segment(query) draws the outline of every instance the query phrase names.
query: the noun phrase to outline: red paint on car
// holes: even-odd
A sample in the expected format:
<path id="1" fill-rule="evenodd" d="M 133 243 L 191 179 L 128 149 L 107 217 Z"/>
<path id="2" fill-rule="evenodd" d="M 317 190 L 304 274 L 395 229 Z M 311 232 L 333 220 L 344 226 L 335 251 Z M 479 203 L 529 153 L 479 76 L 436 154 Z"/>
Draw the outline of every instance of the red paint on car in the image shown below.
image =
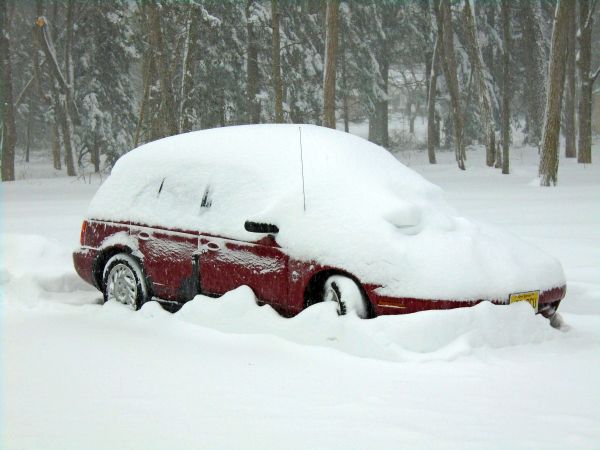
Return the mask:
<path id="1" fill-rule="evenodd" d="M 121 252 L 130 253 L 140 261 L 151 295 L 160 299 L 183 303 L 190 300 L 197 294 L 219 296 L 242 285 L 247 285 L 253 290 L 259 302 L 270 305 L 281 314 L 288 317 L 298 313 L 318 300 L 320 285 L 314 281 L 322 274 L 338 273 L 353 277 L 341 268 L 321 266 L 313 261 L 303 261 L 290 258 L 270 234 L 256 242 L 248 242 L 189 231 L 168 229 L 129 223 L 118 223 L 87 219 L 82 226 L 81 240 L 83 245 L 73 253 L 75 270 L 86 281 L 101 290 L 103 265 L 111 255 Z M 435 309 L 448 309 L 473 306 L 483 300 L 445 300 L 393 297 L 377 294 L 378 286 L 354 279 L 362 288 L 372 308 L 372 315 L 384 315 L 403 314 Z M 539 312 L 555 311 L 566 292 L 566 286 L 540 292 Z M 497 304 L 508 304 L 508 298 L 490 300 Z"/>

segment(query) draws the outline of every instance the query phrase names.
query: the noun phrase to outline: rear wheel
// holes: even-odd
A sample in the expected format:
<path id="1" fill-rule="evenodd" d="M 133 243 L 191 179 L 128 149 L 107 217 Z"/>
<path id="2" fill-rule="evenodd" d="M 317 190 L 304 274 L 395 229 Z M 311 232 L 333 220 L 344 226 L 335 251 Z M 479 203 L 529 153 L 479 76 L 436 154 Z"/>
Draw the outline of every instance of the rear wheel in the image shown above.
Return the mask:
<path id="1" fill-rule="evenodd" d="M 338 315 L 344 315 L 354 313 L 359 317 L 365 319 L 369 317 L 369 310 L 367 301 L 360 288 L 355 281 L 347 277 L 339 275 L 333 275 L 328 278 L 324 286 L 323 301 L 333 301 L 337 303 L 337 307 Z"/>
<path id="2" fill-rule="evenodd" d="M 120 253 L 110 258 L 105 266 L 103 273 L 103 287 L 104 301 L 113 300 L 124 304 L 133 310 L 139 310 L 147 298 L 147 290 L 145 280 L 141 266 L 135 258 L 128 254 Z"/>

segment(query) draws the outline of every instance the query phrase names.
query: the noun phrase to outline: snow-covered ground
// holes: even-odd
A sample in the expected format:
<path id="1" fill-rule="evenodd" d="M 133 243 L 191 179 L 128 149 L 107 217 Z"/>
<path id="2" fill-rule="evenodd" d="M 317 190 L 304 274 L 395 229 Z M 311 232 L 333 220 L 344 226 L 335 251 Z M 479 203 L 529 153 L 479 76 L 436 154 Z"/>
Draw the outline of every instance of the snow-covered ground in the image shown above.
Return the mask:
<path id="1" fill-rule="evenodd" d="M 26 179 L 0 185 L 0 295 L 2 346 L 0 448 L 276 448 L 544 448 L 600 448 L 600 164 L 582 165 L 561 159 L 558 188 L 537 187 L 537 153 L 534 149 L 513 149 L 511 176 L 484 167 L 481 152 L 468 152 L 468 171 L 460 172 L 453 162 L 453 153 L 439 153 L 440 165 L 429 166 L 422 151 L 399 152 L 399 159 L 444 189 L 451 204 L 466 215 L 501 226 L 558 257 L 565 267 L 569 292 L 560 309 L 568 326 L 556 331 L 524 303 L 502 308 L 483 303 L 475 308 L 363 320 L 352 317 L 338 318 L 331 304 L 316 305 L 293 319 L 282 319 L 267 307 L 256 307 L 250 291 L 243 287 L 219 299 L 197 298 L 173 315 L 151 302 L 136 314 L 117 304 L 100 305 L 101 294 L 79 280 L 72 267 L 70 251 L 77 245 L 81 220 L 99 183 L 63 178 L 33 179 L 26 176 L 48 173 L 41 165 L 16 169 Z M 600 162 L 598 145 L 592 158 Z M 469 283 L 469 273 L 460 282 Z"/>

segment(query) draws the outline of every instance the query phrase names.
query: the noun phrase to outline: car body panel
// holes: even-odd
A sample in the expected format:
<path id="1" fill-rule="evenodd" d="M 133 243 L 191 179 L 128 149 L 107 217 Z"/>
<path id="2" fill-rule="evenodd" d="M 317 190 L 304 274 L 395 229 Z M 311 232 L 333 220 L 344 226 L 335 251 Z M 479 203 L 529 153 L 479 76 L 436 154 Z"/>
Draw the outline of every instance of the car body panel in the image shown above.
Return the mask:
<path id="1" fill-rule="evenodd" d="M 434 309 L 449 309 L 474 306 L 484 299 L 466 300 L 445 300 L 388 296 L 377 293 L 381 286 L 367 283 L 346 272 L 341 268 L 321 265 L 312 260 L 306 261 L 289 258 L 270 235 L 258 241 L 250 243 L 180 230 L 168 230 L 131 224 L 106 223 L 101 221 L 88 221 L 84 238 L 84 245 L 73 253 L 74 265 L 78 274 L 86 281 L 101 289 L 93 273 L 104 252 L 124 251 L 134 253 L 142 262 L 148 284 L 155 298 L 183 303 L 190 300 L 197 294 L 219 296 L 242 285 L 247 285 L 252 289 L 261 304 L 269 304 L 283 316 L 290 317 L 297 314 L 318 299 L 307 299 L 307 290 L 312 279 L 319 274 L 342 274 L 355 279 L 363 289 L 375 316 L 405 314 Z M 567 291 L 564 285 L 540 292 L 539 312 L 555 311 Z M 132 239 L 128 241 L 113 238 L 125 230 Z M 487 299 L 496 304 L 508 304 L 507 299 Z M 194 266 L 194 257 L 198 258 L 198 267 Z"/>
<path id="2" fill-rule="evenodd" d="M 143 255 L 143 265 L 146 275 L 151 281 L 153 295 L 157 297 L 173 301 L 190 300 L 195 296 L 196 275 L 193 270 L 193 255 L 197 251 L 199 238 L 197 234 L 172 231 L 134 225 L 129 228 L 129 234 L 137 240 L 139 252 Z"/>
<path id="3" fill-rule="evenodd" d="M 289 259 L 275 244 L 274 239 L 270 244 L 260 243 L 250 243 L 215 237 L 201 236 L 200 241 L 200 284 L 202 293 L 210 295 L 221 295 L 242 285 L 246 285 L 250 287 L 260 301 L 286 308 L 288 301 L 288 263 Z"/>

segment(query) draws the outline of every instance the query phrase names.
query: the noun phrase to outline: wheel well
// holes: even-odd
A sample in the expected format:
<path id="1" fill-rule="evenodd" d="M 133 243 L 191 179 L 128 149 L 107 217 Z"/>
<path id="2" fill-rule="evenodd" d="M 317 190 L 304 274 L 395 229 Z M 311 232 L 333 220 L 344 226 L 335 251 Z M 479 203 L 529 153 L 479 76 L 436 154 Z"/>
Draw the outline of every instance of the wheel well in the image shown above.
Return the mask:
<path id="1" fill-rule="evenodd" d="M 325 283 L 330 276 L 335 275 L 340 275 L 352 279 L 359 288 L 363 296 L 366 299 L 369 312 L 368 318 L 375 317 L 373 306 L 362 285 L 358 279 L 350 274 L 336 269 L 327 269 L 314 274 L 306 286 L 304 294 L 304 302 L 305 308 L 322 301 L 322 295 Z"/>
<path id="2" fill-rule="evenodd" d="M 103 273 L 105 266 L 109 259 L 117 254 L 122 253 L 131 254 L 132 250 L 127 247 L 111 247 L 102 251 L 96 258 L 93 269 L 93 275 L 96 286 L 98 289 L 103 290 Z"/>

